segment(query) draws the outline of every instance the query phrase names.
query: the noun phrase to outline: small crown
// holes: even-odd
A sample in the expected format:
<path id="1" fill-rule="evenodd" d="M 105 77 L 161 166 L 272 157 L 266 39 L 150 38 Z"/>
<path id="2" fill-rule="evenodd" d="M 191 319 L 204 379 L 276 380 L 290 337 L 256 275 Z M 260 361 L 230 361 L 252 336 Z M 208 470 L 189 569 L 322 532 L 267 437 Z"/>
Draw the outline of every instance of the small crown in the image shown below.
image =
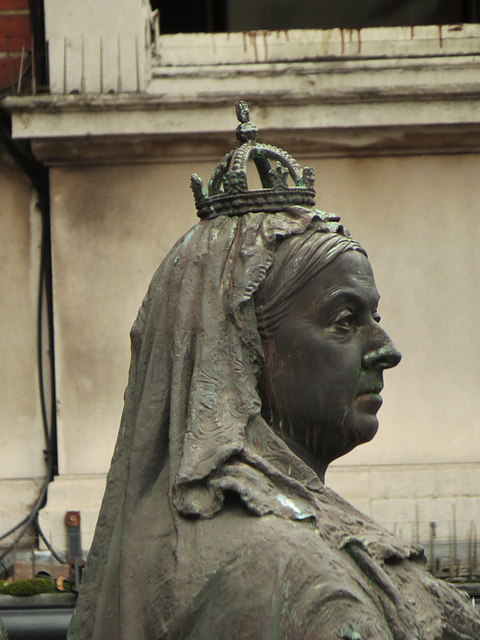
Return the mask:
<path id="1" fill-rule="evenodd" d="M 236 130 L 236 135 L 241 145 L 236 149 L 230 152 L 222 159 L 213 172 L 206 191 L 200 177 L 196 174 L 191 175 L 191 187 L 193 191 L 198 216 L 203 219 L 209 219 L 220 215 L 237 216 L 252 212 L 265 212 L 276 213 L 294 205 L 315 206 L 314 171 L 308 167 L 302 168 L 287 152 L 273 146 L 256 142 L 257 129 L 250 119 L 248 105 L 244 100 L 235 103 L 237 117 L 240 123 Z M 254 160 L 262 185 L 262 189 L 248 190 L 246 170 L 249 159 Z M 293 181 L 293 186 L 289 187 L 288 181 L 289 176 Z M 272 167 L 271 161 L 275 161 L 275 168 Z"/>

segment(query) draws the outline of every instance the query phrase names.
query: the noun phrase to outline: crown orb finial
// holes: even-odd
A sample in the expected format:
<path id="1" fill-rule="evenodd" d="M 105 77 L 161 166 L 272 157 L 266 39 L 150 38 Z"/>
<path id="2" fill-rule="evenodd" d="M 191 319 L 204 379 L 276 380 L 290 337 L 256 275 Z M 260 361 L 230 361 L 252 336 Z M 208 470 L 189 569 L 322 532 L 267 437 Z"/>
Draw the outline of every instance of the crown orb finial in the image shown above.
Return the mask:
<path id="1" fill-rule="evenodd" d="M 256 140 L 257 128 L 250 120 L 250 116 L 248 104 L 246 101 L 237 101 L 235 104 L 237 118 L 240 123 L 236 130 L 236 136 L 238 141 L 242 143 L 248 142 L 254 144 Z"/>
<path id="2" fill-rule="evenodd" d="M 248 104 L 247 102 L 242 100 L 235 103 L 235 106 L 237 118 L 240 123 L 245 123 L 250 121 L 250 116 Z"/>

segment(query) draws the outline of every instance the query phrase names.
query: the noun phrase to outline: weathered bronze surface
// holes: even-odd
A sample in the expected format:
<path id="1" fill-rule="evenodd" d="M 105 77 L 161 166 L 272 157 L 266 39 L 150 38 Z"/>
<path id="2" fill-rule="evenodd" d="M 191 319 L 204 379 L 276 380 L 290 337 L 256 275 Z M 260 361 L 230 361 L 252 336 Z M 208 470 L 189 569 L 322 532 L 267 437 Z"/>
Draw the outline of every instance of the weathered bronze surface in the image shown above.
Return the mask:
<path id="1" fill-rule="evenodd" d="M 346 233 L 336 217 L 321 212 L 288 199 L 288 187 L 265 181 L 259 203 L 280 191 L 283 199 L 275 213 L 243 212 L 245 202 L 256 204 L 254 192 L 241 197 L 232 216 L 227 162 L 222 166 L 223 193 L 214 172 L 217 199 L 199 207 L 202 220 L 178 241 L 155 274 L 131 333 L 132 359 L 122 421 L 99 520 L 69 636 L 70 640 L 239 640 L 389 640 L 479 640 L 480 618 L 466 596 L 426 573 L 422 550 L 395 537 L 323 485 L 328 463 L 375 436 L 384 369 L 397 365 L 401 356 L 379 324 L 377 290 L 365 251 Z M 239 107 L 240 119 L 249 145 L 255 141 L 244 107 Z M 269 175 L 268 156 L 258 156 L 260 174 Z"/>
<path id="2" fill-rule="evenodd" d="M 268 212 L 275 213 L 293 205 L 313 206 L 315 202 L 314 177 L 312 168 L 301 169 L 300 165 L 286 152 L 276 147 L 256 142 L 257 128 L 251 123 L 247 103 L 239 100 L 236 104 L 237 116 L 240 122 L 236 134 L 241 146 L 227 154 L 216 167 L 209 182 L 207 195 L 202 181 L 196 174 L 192 174 L 191 183 L 199 218 L 208 219 L 221 215 L 241 215 L 254 212 Z M 259 173 L 262 189 L 248 190 L 246 169 L 249 158 L 254 161 Z M 288 177 L 293 180 L 293 187 L 288 186 Z M 277 163 L 274 170 L 269 161 L 273 160 Z"/>

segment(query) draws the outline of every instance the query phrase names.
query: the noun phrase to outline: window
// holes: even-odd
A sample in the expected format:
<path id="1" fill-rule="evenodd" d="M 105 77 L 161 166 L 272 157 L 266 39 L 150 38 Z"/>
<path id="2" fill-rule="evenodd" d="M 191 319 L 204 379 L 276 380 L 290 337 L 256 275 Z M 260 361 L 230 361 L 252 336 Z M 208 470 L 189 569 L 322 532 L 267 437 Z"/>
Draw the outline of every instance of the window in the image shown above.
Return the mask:
<path id="1" fill-rule="evenodd" d="M 152 8 L 160 10 L 160 30 L 162 34 L 185 32 L 207 32 L 296 29 L 301 28 L 327 29 L 334 28 L 353 28 L 439 24 L 449 24 L 477 22 L 480 14 L 480 0 L 364 0 L 356 2 L 349 0 L 260 0 L 187 0 L 177 3 L 170 0 L 151 0 Z"/>

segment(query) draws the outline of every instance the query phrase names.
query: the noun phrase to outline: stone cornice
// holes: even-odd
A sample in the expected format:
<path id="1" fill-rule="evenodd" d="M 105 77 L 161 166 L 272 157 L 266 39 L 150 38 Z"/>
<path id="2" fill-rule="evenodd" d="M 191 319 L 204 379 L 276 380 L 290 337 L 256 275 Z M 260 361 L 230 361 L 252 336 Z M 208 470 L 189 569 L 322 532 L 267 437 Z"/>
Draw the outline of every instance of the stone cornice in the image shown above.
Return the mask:
<path id="1" fill-rule="evenodd" d="M 462 124 L 457 125 L 376 127 L 296 129 L 275 130 L 263 129 L 261 138 L 287 150 L 297 158 L 308 157 L 346 157 L 475 153 L 480 152 L 480 124 Z M 50 166 L 67 165 L 83 165 L 186 162 L 191 161 L 216 161 L 237 144 L 231 131 L 212 135 L 202 134 L 170 134 L 130 136 L 60 137 L 40 138 L 32 141 L 32 148 L 37 158 Z"/>
<path id="2" fill-rule="evenodd" d="M 216 159 L 235 144 L 233 102 L 239 98 L 248 100 L 261 139 L 285 148 L 295 155 L 306 156 L 379 155 L 480 152 L 480 54 L 396 57 L 241 64 L 154 66 L 147 93 L 50 95 L 6 98 L 2 104 L 12 115 L 14 138 L 29 139 L 37 156 L 48 164 L 98 164 Z M 466 40 L 470 47 L 475 39 Z"/>

